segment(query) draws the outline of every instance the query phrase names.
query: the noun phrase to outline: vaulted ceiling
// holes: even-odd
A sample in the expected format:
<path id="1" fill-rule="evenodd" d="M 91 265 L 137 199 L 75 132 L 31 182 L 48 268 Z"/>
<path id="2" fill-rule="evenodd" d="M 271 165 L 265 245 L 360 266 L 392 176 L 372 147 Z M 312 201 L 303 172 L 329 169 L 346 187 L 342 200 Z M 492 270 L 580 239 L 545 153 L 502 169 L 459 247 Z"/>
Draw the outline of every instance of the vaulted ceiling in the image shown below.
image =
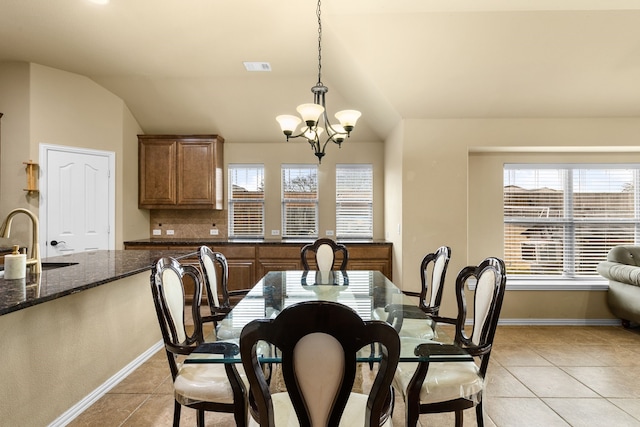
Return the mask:
<path id="1" fill-rule="evenodd" d="M 640 0 L 324 0 L 322 4 L 322 82 L 329 87 L 327 106 L 330 114 L 345 108 L 361 109 L 363 116 L 351 139 L 361 141 L 381 141 L 402 118 L 621 117 L 640 116 Z M 316 1 L 312 0 L 113 0 L 103 7 L 84 0 L 3 0 L 0 6 L 0 61 L 27 61 L 85 75 L 124 100 L 146 133 L 219 133 L 229 142 L 276 142 L 284 139 L 274 118 L 278 114 L 294 114 L 297 104 L 312 101 L 311 87 L 317 82 L 318 66 Z M 270 62 L 272 72 L 247 72 L 243 61 Z"/>

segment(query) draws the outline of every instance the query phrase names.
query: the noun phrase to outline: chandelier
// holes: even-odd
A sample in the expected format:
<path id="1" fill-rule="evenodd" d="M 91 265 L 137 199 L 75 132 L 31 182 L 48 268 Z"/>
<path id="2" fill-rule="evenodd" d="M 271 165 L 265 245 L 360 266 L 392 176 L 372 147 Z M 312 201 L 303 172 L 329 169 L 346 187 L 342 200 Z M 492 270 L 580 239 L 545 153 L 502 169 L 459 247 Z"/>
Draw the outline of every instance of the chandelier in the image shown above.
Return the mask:
<path id="1" fill-rule="evenodd" d="M 287 141 L 291 138 L 305 137 L 311 146 L 320 163 L 325 153 L 326 145 L 330 142 L 336 143 L 340 147 L 345 138 L 350 136 L 361 113 L 355 110 L 341 110 L 334 115 L 340 124 L 331 124 L 326 111 L 325 98 L 328 89 L 321 81 L 322 61 L 322 50 L 321 46 L 322 36 L 321 11 L 321 2 L 318 0 L 317 10 L 318 28 L 318 82 L 310 89 L 314 96 L 314 102 L 298 105 L 297 110 L 301 117 L 290 115 L 278 115 L 276 119 L 286 137 Z M 298 134 L 294 134 L 299 124 L 305 121 Z M 326 131 L 326 136 L 320 137 Z"/>

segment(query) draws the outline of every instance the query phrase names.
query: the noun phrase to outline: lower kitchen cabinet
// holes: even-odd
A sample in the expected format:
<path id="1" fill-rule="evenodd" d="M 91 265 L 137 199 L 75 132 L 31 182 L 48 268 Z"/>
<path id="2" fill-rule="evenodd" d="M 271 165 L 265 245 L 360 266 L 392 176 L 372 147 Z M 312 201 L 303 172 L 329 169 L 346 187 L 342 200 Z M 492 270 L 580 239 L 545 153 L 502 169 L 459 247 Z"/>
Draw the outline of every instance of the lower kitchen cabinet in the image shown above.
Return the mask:
<path id="1" fill-rule="evenodd" d="M 252 288 L 258 280 L 271 271 L 299 270 L 303 268 L 300 256 L 300 251 L 304 243 L 273 242 L 257 243 L 234 243 L 207 242 L 203 241 L 198 243 L 174 241 L 157 241 L 146 240 L 144 241 L 125 242 L 125 248 L 130 250 L 141 249 L 149 250 L 158 249 L 173 249 L 177 251 L 194 251 L 194 257 L 181 260 L 182 262 L 198 266 L 198 260 L 195 253 L 201 245 L 207 245 L 213 250 L 224 254 L 227 259 L 229 271 L 228 284 L 229 290 L 239 290 Z M 392 243 L 380 242 L 382 243 L 345 243 L 348 249 L 349 259 L 347 266 L 347 270 L 378 270 L 392 280 Z M 193 284 L 184 283 L 188 294 L 193 292 Z"/>

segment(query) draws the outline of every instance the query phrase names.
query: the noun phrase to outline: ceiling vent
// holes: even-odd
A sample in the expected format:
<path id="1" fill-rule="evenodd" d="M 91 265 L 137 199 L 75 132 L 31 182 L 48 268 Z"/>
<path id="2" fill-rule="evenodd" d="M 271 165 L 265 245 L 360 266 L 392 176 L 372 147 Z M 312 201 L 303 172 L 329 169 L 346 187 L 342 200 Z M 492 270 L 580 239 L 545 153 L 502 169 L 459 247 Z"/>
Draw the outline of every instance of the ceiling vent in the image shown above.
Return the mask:
<path id="1" fill-rule="evenodd" d="M 269 72 L 271 71 L 271 67 L 269 63 L 267 62 L 243 62 L 244 66 L 247 71 L 254 72 L 254 71 L 261 72 Z"/>

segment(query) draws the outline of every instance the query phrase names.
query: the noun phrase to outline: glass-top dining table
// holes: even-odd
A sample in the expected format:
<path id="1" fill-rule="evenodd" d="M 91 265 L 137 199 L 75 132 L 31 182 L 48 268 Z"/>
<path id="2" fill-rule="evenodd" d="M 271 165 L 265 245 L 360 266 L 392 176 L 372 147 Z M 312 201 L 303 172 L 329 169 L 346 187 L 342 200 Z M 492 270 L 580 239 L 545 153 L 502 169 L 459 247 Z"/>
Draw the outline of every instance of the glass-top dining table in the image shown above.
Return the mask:
<path id="1" fill-rule="evenodd" d="M 185 359 L 185 363 L 241 363 L 240 354 L 236 351 L 229 352 L 225 355 L 214 354 L 213 348 L 220 343 L 226 343 L 233 348 L 237 348 L 242 328 L 254 319 L 275 318 L 285 308 L 303 301 L 320 300 L 338 302 L 351 308 L 364 320 L 379 320 L 386 321 L 389 315 L 389 307 L 393 307 L 395 317 L 403 317 L 402 306 L 417 307 L 415 297 L 408 297 L 381 272 L 372 270 L 322 271 L 289 270 L 268 272 L 237 304 L 222 321 L 218 322 L 215 333 L 210 337 Z M 413 352 L 418 344 L 427 343 L 437 345 L 429 359 L 433 362 L 456 361 L 468 361 L 473 360 L 464 350 L 454 345 L 448 335 L 436 328 L 434 334 L 416 337 L 415 330 L 416 320 L 412 320 L 413 336 L 403 336 L 402 329 L 399 330 L 401 345 L 401 362 L 426 360 L 424 356 L 418 356 Z M 260 362 L 275 363 L 280 362 L 278 352 L 266 345 L 258 349 Z M 359 352 L 358 362 L 375 362 L 380 360 L 379 352 L 367 346 Z M 433 321 L 425 314 L 418 322 L 418 330 L 424 321 L 425 332 L 431 331 Z M 415 310 L 410 311 L 415 319 Z"/>

